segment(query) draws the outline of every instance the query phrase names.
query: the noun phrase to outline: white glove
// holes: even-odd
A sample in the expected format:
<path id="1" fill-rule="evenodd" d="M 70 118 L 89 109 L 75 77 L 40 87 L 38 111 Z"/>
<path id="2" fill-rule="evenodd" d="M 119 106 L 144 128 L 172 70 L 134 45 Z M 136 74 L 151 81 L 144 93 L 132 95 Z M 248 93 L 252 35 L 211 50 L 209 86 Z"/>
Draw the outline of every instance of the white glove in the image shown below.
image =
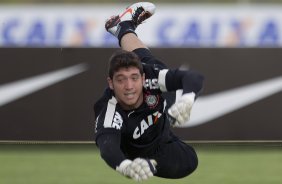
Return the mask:
<path id="1" fill-rule="evenodd" d="M 155 165 L 156 167 L 157 163 L 155 160 L 148 160 L 140 158 L 137 158 L 132 161 L 127 159 L 121 162 L 121 164 L 115 169 L 123 175 L 130 178 L 134 179 L 136 181 L 141 181 L 146 180 L 154 175 L 155 172 L 156 174 L 156 170 Z"/>
<path id="2" fill-rule="evenodd" d="M 182 125 L 186 122 L 189 121 L 190 117 L 190 113 L 192 108 L 192 106 L 195 100 L 195 93 L 193 92 L 189 93 L 187 93 L 181 96 L 168 110 L 168 114 L 175 120 L 173 124 L 171 125 L 176 126 Z"/>

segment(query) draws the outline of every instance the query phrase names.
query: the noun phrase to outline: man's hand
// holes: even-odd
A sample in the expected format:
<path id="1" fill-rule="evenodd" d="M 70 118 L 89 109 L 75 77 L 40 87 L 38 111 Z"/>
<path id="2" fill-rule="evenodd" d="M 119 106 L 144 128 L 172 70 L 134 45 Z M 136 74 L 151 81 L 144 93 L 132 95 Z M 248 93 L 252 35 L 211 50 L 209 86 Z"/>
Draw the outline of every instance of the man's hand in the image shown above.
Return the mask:
<path id="1" fill-rule="evenodd" d="M 126 176 L 135 180 L 136 181 L 141 181 L 146 180 L 151 177 L 156 173 L 156 168 L 157 162 L 154 160 L 150 160 L 139 158 L 137 158 L 132 161 L 127 159 L 122 162 L 121 163 L 116 169 L 119 172 L 125 176 Z"/>
<path id="2" fill-rule="evenodd" d="M 195 99 L 195 93 L 191 92 L 192 93 L 187 93 L 180 97 L 175 104 L 172 105 L 168 110 L 168 114 L 175 120 L 173 124 L 171 125 L 176 126 L 183 125 L 185 122 L 189 121 L 190 117 L 190 113 Z"/>

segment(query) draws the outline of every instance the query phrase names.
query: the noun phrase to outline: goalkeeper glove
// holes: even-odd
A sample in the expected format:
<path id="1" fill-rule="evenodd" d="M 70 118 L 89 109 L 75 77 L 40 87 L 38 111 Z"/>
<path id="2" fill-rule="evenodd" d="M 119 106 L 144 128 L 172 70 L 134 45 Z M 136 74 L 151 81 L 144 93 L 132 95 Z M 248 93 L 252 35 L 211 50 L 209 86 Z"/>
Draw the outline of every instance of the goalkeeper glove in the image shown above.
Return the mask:
<path id="1" fill-rule="evenodd" d="M 192 106 L 195 100 L 195 93 L 193 92 L 189 93 L 187 93 L 181 96 L 180 99 L 177 100 L 168 110 L 168 114 L 174 121 L 172 124 L 172 126 L 177 126 L 182 125 L 190 119 L 190 112 L 192 108 Z"/>
<path id="2" fill-rule="evenodd" d="M 134 179 L 136 181 L 141 181 L 146 180 L 151 177 L 156 173 L 156 167 L 157 163 L 155 160 L 151 159 L 151 160 L 141 158 L 137 158 L 132 161 L 127 159 L 121 162 L 121 164 L 115 169 L 123 175 L 130 178 Z"/>

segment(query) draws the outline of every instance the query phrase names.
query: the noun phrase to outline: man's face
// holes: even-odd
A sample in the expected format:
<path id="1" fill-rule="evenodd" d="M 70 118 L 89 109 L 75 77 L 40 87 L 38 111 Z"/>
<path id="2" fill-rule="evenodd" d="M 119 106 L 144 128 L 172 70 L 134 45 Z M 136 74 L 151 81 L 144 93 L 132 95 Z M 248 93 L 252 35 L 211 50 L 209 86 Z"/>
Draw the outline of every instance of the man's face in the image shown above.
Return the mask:
<path id="1" fill-rule="evenodd" d="M 145 80 L 145 74 L 141 75 L 139 69 L 135 67 L 130 67 L 126 68 L 122 68 L 115 72 L 113 76 L 113 79 L 108 78 L 108 82 L 111 89 L 114 90 L 115 96 L 117 100 L 124 109 L 128 110 L 136 108 L 142 104 L 143 100 L 143 84 Z"/>

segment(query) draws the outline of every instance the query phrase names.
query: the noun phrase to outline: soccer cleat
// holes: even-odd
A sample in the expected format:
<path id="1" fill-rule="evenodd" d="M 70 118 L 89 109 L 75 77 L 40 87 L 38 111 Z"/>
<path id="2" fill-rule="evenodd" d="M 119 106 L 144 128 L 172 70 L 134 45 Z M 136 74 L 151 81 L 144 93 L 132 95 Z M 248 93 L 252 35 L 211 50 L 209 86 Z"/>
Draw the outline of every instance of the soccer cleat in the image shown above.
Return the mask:
<path id="1" fill-rule="evenodd" d="M 134 4 L 130 6 L 124 11 L 118 15 L 114 16 L 107 20 L 105 26 L 106 30 L 115 36 L 120 40 L 123 35 L 130 32 L 134 33 L 136 32 L 134 32 L 138 25 L 139 25 L 154 14 L 155 10 L 155 5 L 151 3 L 147 2 L 140 2 Z"/>
<path id="2" fill-rule="evenodd" d="M 140 24 L 145 20 L 151 17 L 155 12 L 156 7 L 155 6 L 153 3 L 147 2 L 138 2 L 140 3 L 136 3 L 127 8 L 125 12 L 121 14 L 122 16 L 125 13 L 127 19 L 130 18 L 130 15 L 127 13 L 126 12 L 131 12 L 131 17 L 131 18 L 133 22 L 136 27 Z"/>

